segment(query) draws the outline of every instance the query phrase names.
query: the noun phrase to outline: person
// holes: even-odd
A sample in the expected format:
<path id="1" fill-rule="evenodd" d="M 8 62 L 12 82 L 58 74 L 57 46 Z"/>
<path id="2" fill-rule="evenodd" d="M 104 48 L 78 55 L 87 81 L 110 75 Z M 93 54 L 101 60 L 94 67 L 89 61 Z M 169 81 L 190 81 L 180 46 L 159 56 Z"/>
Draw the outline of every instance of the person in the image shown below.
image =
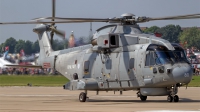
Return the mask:
<path id="1" fill-rule="evenodd" d="M 198 75 L 200 75 L 200 69 L 198 68 L 195 69 L 195 74 Z"/>
<path id="2" fill-rule="evenodd" d="M 2 74 L 2 70 L 0 66 L 0 74 Z"/>

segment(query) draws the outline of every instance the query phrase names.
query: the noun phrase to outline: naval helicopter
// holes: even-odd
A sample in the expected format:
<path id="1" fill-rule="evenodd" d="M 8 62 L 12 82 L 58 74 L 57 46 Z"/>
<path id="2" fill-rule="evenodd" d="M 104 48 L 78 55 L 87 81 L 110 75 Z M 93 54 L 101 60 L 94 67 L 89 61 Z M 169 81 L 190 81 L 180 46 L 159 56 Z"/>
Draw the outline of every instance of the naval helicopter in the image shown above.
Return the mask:
<path id="1" fill-rule="evenodd" d="M 120 91 L 120 95 L 124 91 L 133 90 L 137 91 L 137 95 L 142 101 L 146 101 L 148 96 L 167 96 L 167 102 L 179 102 L 178 88 L 191 82 L 193 71 L 191 65 L 186 56 L 184 49 L 179 44 L 171 43 L 165 39 L 159 38 L 154 34 L 146 34 L 142 32 L 138 24 L 141 23 L 158 20 L 172 20 L 200 18 L 200 14 L 193 14 L 174 16 L 153 18 L 149 17 L 137 17 L 131 13 L 126 13 L 121 15 L 123 17 L 115 18 L 108 18 L 104 19 L 100 18 L 65 18 L 52 16 L 33 19 L 36 21 L 24 22 L 0 22 L 0 25 L 13 24 L 37 24 L 33 30 L 38 36 L 40 51 L 36 66 L 24 66 L 24 67 L 47 68 L 52 68 L 70 80 L 70 81 L 63 85 L 63 88 L 69 90 L 82 90 L 78 98 L 80 102 L 85 102 L 88 97 L 87 95 L 88 91 L 96 91 L 98 96 L 100 91 Z M 90 44 L 66 49 L 55 51 L 52 48 L 52 38 L 55 33 L 64 37 L 64 33 L 55 27 L 55 23 L 82 23 L 85 22 L 106 22 L 110 24 L 97 29 Z M 49 38 L 48 32 L 50 32 L 51 38 Z M 15 67 L 18 65 L 9 65 Z"/>

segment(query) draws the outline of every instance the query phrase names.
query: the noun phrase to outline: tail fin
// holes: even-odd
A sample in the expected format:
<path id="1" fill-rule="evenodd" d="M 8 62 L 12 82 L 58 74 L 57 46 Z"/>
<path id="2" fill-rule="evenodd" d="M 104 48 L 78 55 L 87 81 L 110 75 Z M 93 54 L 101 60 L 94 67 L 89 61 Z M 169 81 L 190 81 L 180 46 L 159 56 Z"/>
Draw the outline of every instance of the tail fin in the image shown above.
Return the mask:
<path id="1" fill-rule="evenodd" d="M 51 46 L 47 32 L 48 30 L 49 32 L 49 27 L 48 25 L 40 24 L 42 25 L 37 25 L 33 30 L 34 32 L 38 34 L 38 39 L 39 43 L 40 51 L 38 62 L 38 63 L 40 66 L 43 62 L 44 58 L 48 57 L 48 56 L 53 50 L 52 51 L 52 46 Z"/>

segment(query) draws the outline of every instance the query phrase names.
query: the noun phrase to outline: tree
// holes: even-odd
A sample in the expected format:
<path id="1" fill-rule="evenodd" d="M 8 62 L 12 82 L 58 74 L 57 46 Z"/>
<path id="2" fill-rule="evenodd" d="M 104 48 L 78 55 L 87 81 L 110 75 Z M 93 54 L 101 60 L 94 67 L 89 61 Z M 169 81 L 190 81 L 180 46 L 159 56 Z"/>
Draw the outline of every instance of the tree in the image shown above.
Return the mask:
<path id="1" fill-rule="evenodd" d="M 148 33 L 153 33 L 157 32 L 160 28 L 156 26 L 153 26 L 144 30 L 143 31 L 143 32 Z"/>
<path id="2" fill-rule="evenodd" d="M 187 48 L 196 47 L 198 49 L 200 49 L 200 29 L 196 28 L 198 27 L 193 27 L 191 28 L 190 28 L 186 30 L 183 31 L 179 36 L 179 38 L 180 42 L 184 44 L 186 48 L 187 46 Z"/>
<path id="3" fill-rule="evenodd" d="M 34 42 L 32 46 L 33 53 L 38 53 L 40 50 L 39 44 L 38 40 Z"/>
<path id="4" fill-rule="evenodd" d="M 53 50 L 56 50 L 54 51 L 59 50 L 65 49 L 64 48 L 65 41 L 61 40 L 63 41 L 59 41 L 58 39 L 54 39 L 56 40 L 53 40 L 53 45 L 52 46 Z"/>
<path id="5" fill-rule="evenodd" d="M 179 37 L 179 35 L 182 31 L 180 26 L 178 25 L 168 25 L 166 26 L 161 28 L 157 30 L 159 34 L 160 32 L 162 34 L 162 38 L 168 40 L 170 42 L 175 43 L 179 43 L 178 35 Z"/>
<path id="6" fill-rule="evenodd" d="M 4 45 L 4 44 L 3 42 L 0 46 L 0 53 L 3 53 L 5 48 Z"/>
<path id="7" fill-rule="evenodd" d="M 4 44 L 4 47 L 9 46 L 9 51 L 10 53 L 14 53 L 15 51 L 15 46 L 17 43 L 17 41 L 12 37 L 11 37 L 7 39 Z"/>
<path id="8" fill-rule="evenodd" d="M 33 53 L 32 46 L 33 43 L 31 41 L 27 40 L 25 43 L 24 50 L 25 53 L 29 55 Z"/>
<path id="9" fill-rule="evenodd" d="M 15 47 L 15 52 L 18 53 L 19 53 L 21 49 L 24 49 L 25 43 L 25 41 L 20 39 L 21 40 L 17 41 L 17 43 Z"/>
<path id="10" fill-rule="evenodd" d="M 86 37 L 82 36 L 78 38 L 76 43 L 78 47 L 79 46 L 88 44 L 92 44 L 91 43 L 93 36 L 90 36 L 90 35 Z"/>
<path id="11" fill-rule="evenodd" d="M 65 49 L 68 48 L 68 39 L 66 39 L 63 41 L 64 43 L 63 42 L 64 46 Z"/>

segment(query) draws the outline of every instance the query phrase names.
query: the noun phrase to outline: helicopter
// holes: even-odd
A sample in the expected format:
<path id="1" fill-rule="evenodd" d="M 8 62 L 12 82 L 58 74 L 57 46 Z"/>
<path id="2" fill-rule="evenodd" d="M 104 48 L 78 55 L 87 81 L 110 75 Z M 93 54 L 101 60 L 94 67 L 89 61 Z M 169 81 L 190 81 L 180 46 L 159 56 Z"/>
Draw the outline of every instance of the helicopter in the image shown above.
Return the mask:
<path id="1" fill-rule="evenodd" d="M 55 17 L 55 1 L 53 0 L 53 4 L 52 17 L 45 17 L 32 19 L 36 21 L 24 22 L 0 22 L 0 25 L 13 24 L 37 24 L 33 30 L 38 36 L 40 51 L 36 66 L 25 66 L 23 67 L 46 68 L 53 68 L 71 81 L 63 85 L 63 88 L 69 90 L 82 90 L 78 98 L 80 102 L 85 102 L 88 97 L 87 95 L 88 91 L 96 91 L 97 96 L 100 91 L 119 91 L 121 95 L 125 91 L 133 90 L 137 91 L 137 95 L 142 101 L 146 101 L 148 96 L 167 96 L 167 102 L 179 102 L 178 88 L 191 82 L 193 71 L 191 65 L 186 56 L 184 49 L 179 44 L 171 43 L 168 41 L 158 37 L 153 34 L 146 34 L 142 32 L 138 24 L 141 23 L 158 20 L 172 20 L 200 18 L 200 14 L 192 14 L 175 16 L 151 18 L 152 17 L 138 17 L 131 13 L 122 14 L 120 18 L 104 18 L 106 19 L 98 18 L 71 18 Z M 56 29 L 55 23 L 82 23 L 84 22 L 105 22 L 110 24 L 97 29 L 90 44 L 71 48 L 55 51 L 52 48 L 52 41 L 54 32 L 64 38 L 65 33 L 63 31 Z M 51 38 L 49 38 L 48 31 L 50 34 Z M 15 67 L 18 65 L 9 65 Z"/>

